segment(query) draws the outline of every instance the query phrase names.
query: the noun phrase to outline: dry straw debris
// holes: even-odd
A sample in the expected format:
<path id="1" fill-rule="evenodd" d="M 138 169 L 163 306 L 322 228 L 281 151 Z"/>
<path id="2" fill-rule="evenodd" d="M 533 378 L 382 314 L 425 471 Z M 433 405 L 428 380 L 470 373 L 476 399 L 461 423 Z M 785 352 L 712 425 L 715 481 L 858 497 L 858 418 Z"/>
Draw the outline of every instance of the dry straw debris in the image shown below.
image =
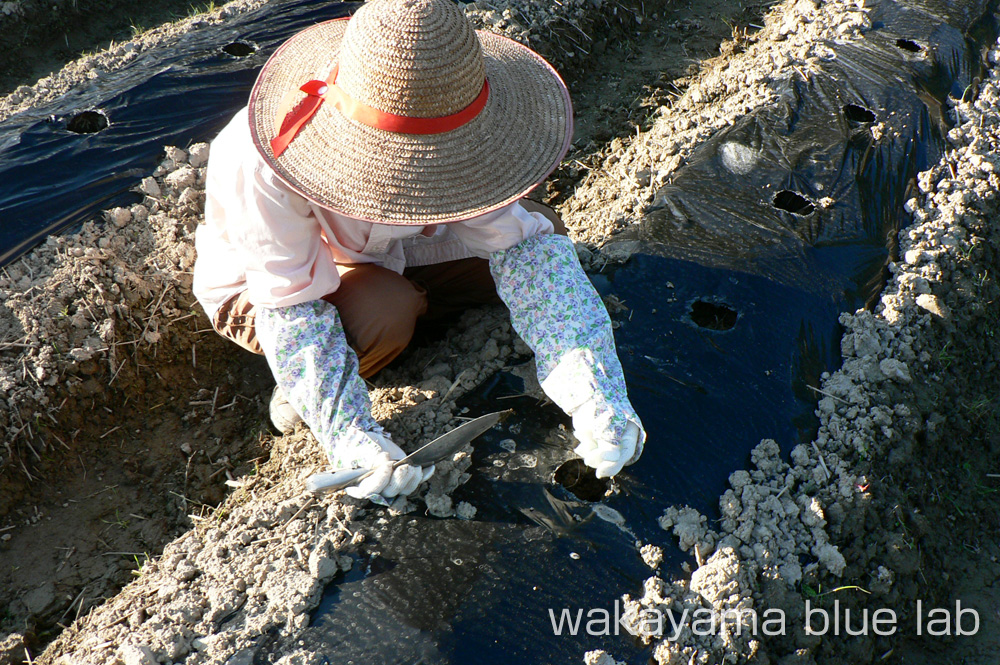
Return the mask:
<path id="1" fill-rule="evenodd" d="M 956 104 L 947 155 L 918 178 L 920 194 L 907 204 L 914 221 L 901 235 L 901 256 L 876 311 L 842 315 L 844 365 L 818 387 L 821 426 L 814 443 L 797 447 L 786 462 L 772 441 L 763 441 L 752 453 L 753 468 L 732 473 L 716 524 L 689 508 L 669 507 L 660 522 L 699 563 L 689 580 L 650 576 L 638 597 L 624 596 L 633 632 L 650 645 L 657 663 L 746 662 L 755 654 L 796 655 L 798 664 L 845 657 L 837 644 L 793 636 L 766 644 L 743 630 L 698 637 L 687 627 L 678 641 L 649 634 L 640 614 L 650 608 L 728 613 L 777 607 L 800 618 L 806 589 L 830 580 L 863 587 L 890 603 L 915 597 L 919 572 L 885 504 L 892 491 L 876 464 L 889 464 L 895 473 L 941 443 L 949 407 L 978 418 L 982 405 L 962 394 L 965 372 L 988 377 L 997 351 L 996 221 L 997 212 L 1000 79 L 993 70 L 973 101 Z M 158 365 L 197 363 L 199 336 L 208 325 L 191 298 L 192 240 L 202 209 L 206 145 L 167 148 L 161 168 L 137 185 L 144 202 L 109 211 L 74 235 L 52 238 L 0 274 L 0 427 L 6 434 L 0 467 L 30 475 L 30 460 L 65 447 L 57 424 L 71 411 L 84 413 L 112 397 L 146 385 Z M 275 441 L 270 462 L 257 475 L 229 481 L 238 490 L 212 517 L 195 517 L 196 527 L 163 550 L 120 595 L 76 621 L 37 662 L 222 662 L 235 657 L 253 660 L 256 637 L 271 632 L 290 636 L 304 626 L 326 580 L 352 566 L 351 550 L 370 536 L 361 506 L 335 497 L 312 501 L 300 495 L 300 481 L 323 464 L 307 431 Z M 826 55 L 822 38 L 855 39 L 868 20 L 861 0 L 784 2 L 740 55 L 712 63 L 673 105 L 660 110 L 650 129 L 618 143 L 561 208 L 576 239 L 595 246 L 636 221 L 653 193 L 705 136 L 772 99 L 771 82 L 806 71 Z M 487 310 L 464 318 L 443 341 L 423 348 L 371 386 L 375 415 L 399 439 L 416 446 L 461 422 L 455 400 L 487 376 L 527 352 L 500 310 Z M 565 69 L 584 61 L 603 25 L 640 25 L 647 14 L 612 0 L 565 0 L 553 6 L 515 0 L 478 1 L 466 9 L 477 24 L 527 42 Z M 136 45 L 86 59 L 0 102 L 0 118 L 53 98 L 82 79 L 125 65 L 137 48 L 161 46 L 195 25 L 213 25 L 260 2 L 234 2 L 191 24 L 143 35 Z M 423 496 L 390 507 L 397 514 L 424 507 L 436 515 L 471 519 L 476 507 L 452 502 L 448 492 L 468 478 L 469 456 L 465 451 L 443 465 Z M 651 543 L 641 549 L 644 561 L 655 570 L 662 561 L 662 549 Z M 14 634 L 0 644 L 0 661 L 24 646 Z M 584 261 L 625 260 L 629 252 L 596 256 L 580 247 Z M 606 665 L 616 662 L 605 652 L 588 652 L 584 662 Z M 905 514 L 898 519 L 915 529 L 920 516 Z M 209 389 L 199 399 L 217 411 Z M 868 543 L 850 538 L 860 531 Z"/>

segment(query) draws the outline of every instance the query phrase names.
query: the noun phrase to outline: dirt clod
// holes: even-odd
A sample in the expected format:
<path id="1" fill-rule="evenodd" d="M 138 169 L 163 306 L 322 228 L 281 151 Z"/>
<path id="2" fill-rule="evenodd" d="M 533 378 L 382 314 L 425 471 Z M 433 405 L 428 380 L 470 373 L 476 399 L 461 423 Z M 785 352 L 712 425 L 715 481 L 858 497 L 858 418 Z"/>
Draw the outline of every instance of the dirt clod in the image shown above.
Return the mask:
<path id="1" fill-rule="evenodd" d="M 0 424 L 6 435 L 0 453 L 0 559 L 20 562 L 0 572 L 0 600 L 8 610 L 0 625 L 0 664 L 23 662 L 26 649 L 53 642 L 36 662 L 254 662 L 262 635 L 294 636 L 305 626 L 325 584 L 352 568 L 352 553 L 379 536 L 369 525 L 383 513 L 340 495 L 313 501 L 301 493 L 302 480 L 326 465 L 307 429 L 276 438 L 267 423 L 266 404 L 272 383 L 266 366 L 215 336 L 191 294 L 192 239 L 202 214 L 208 145 L 166 146 L 160 167 L 136 184 L 142 203 L 110 210 L 74 235 L 50 238 L 30 255 L 6 267 L 0 276 Z M 651 575 L 635 598 L 624 596 L 631 633 L 646 642 L 656 662 L 871 662 L 894 650 L 916 663 L 923 652 L 943 662 L 987 663 L 995 655 L 997 562 L 996 457 L 1000 416 L 996 401 L 998 344 L 997 211 L 1000 78 L 990 70 L 973 97 L 945 109 L 954 121 L 944 159 L 919 175 L 890 281 L 874 309 L 843 314 L 843 369 L 822 377 L 817 413 L 821 424 L 814 441 L 783 458 L 774 441 L 763 440 L 720 498 L 718 522 L 687 507 L 668 507 L 660 520 L 665 542 L 641 547 L 642 561 L 657 571 L 666 545 L 680 544 L 698 563 L 688 580 Z M 614 236 L 633 227 L 654 193 L 707 136 L 773 99 L 773 83 L 791 69 L 806 73 L 828 53 L 824 40 L 856 40 L 871 23 L 863 1 L 787 2 L 773 9 L 761 31 L 749 33 L 751 18 L 725 2 L 703 1 L 692 6 L 589 0 L 542 3 L 502 0 L 465 6 L 475 24 L 523 41 L 544 53 L 567 76 L 578 107 L 578 132 L 567 160 L 537 194 L 561 209 L 585 269 L 626 261 L 639 247 L 633 239 Z M 443 337 L 421 345 L 372 384 L 373 413 L 399 443 L 411 450 L 461 422 L 456 400 L 500 369 L 524 374 L 529 394 L 532 367 L 502 308 L 488 308 L 465 315 Z M 980 640 L 944 646 L 905 633 L 896 640 L 818 640 L 796 631 L 765 642 L 734 628 L 753 610 L 782 609 L 792 626 L 801 625 L 806 602 L 880 603 L 906 612 L 916 598 L 945 602 L 954 594 L 983 609 Z M 187 31 L 212 26 L 263 3 L 247 0 L 178 22 L 85 58 L 0 100 L 0 119 L 58 97 L 80 82 L 127 65 L 142 49 L 167 47 Z M 469 478 L 469 450 L 439 464 L 434 478 L 415 495 L 386 509 L 392 515 L 421 511 L 442 518 L 475 519 L 476 508 L 449 495 Z M 716 635 L 698 635 L 682 620 L 675 640 L 653 633 L 642 612 L 654 607 L 679 617 L 699 610 L 734 621 Z M 0 3 L 2 15 L 15 22 L 30 14 L 28 1 Z M 745 156 L 736 147 L 721 153 L 735 172 L 747 167 Z M 585 654 L 588 665 L 617 665 L 603 650 Z M 312 662 L 316 654 L 296 653 L 282 662 Z M 503 447 L 514 460 L 516 441 Z"/>

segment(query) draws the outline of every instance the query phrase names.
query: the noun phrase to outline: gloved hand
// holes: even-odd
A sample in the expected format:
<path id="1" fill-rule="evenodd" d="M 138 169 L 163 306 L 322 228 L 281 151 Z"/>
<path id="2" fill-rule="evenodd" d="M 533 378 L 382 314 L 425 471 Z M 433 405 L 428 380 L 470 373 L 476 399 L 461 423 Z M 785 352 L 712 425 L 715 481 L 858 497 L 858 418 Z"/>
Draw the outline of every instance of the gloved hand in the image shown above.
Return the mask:
<path id="1" fill-rule="evenodd" d="M 614 476 L 625 466 L 636 462 L 642 453 L 645 434 L 638 423 L 616 413 L 603 404 L 603 400 L 591 399 L 572 411 L 574 433 L 580 443 L 574 450 L 583 460 L 586 465 L 594 469 L 598 478 L 606 478 Z"/>
<path id="2" fill-rule="evenodd" d="M 258 339 L 278 383 L 288 402 L 309 426 L 328 458 L 333 469 L 373 469 L 374 473 L 346 491 L 351 497 L 368 499 L 385 506 L 394 497 L 412 493 L 418 485 L 434 473 L 434 465 L 424 468 L 408 465 L 392 468 L 393 461 L 401 459 L 406 455 L 384 432 L 372 416 L 367 388 L 358 373 L 358 358 L 347 342 L 339 316 L 334 306 L 322 300 L 279 308 L 259 308 L 256 324 Z"/>
<path id="3" fill-rule="evenodd" d="M 387 437 L 376 433 L 369 433 L 368 436 L 376 442 L 381 450 L 375 454 L 363 455 L 354 458 L 352 465 L 362 468 L 372 469 L 373 473 L 356 485 L 345 489 L 348 495 L 358 499 L 367 499 L 386 506 L 394 497 L 409 495 L 423 482 L 429 479 L 435 471 L 435 466 L 422 467 L 406 464 L 393 468 L 394 462 L 405 457 L 405 453 Z M 371 447 L 365 446 L 361 452 L 371 451 Z"/>
<path id="4" fill-rule="evenodd" d="M 622 370 L 614 351 L 595 345 L 595 349 L 578 349 L 563 355 L 558 363 L 541 384 L 544 391 L 572 418 L 574 433 L 580 444 L 574 449 L 587 465 L 594 469 L 598 478 L 613 477 L 625 466 L 638 460 L 643 450 L 646 435 L 641 423 L 627 397 Z"/>
<path id="5" fill-rule="evenodd" d="M 617 355 L 610 318 L 599 296 L 580 266 L 572 242 L 567 238 L 555 235 L 535 235 L 510 248 L 490 255 L 490 266 L 499 294 L 509 309 L 514 328 L 534 352 L 540 386 L 551 400 L 572 417 L 575 433 L 580 443 L 575 450 L 600 478 L 610 477 L 638 459 L 647 436 L 628 398 L 623 371 Z"/>

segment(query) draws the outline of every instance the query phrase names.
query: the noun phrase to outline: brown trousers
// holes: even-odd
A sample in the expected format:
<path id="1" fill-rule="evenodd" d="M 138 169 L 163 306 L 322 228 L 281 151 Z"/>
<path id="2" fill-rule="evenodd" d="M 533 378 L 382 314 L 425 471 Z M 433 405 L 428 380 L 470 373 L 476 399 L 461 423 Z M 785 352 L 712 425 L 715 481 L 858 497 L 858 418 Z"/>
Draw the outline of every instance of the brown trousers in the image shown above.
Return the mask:
<path id="1" fill-rule="evenodd" d="M 337 307 L 349 344 L 358 355 L 361 377 L 370 377 L 386 366 L 408 346 L 418 328 L 444 322 L 473 306 L 500 302 L 486 259 L 471 258 L 415 268 L 407 268 L 402 275 L 374 264 L 338 266 L 342 283 L 337 291 L 322 298 Z M 255 309 L 244 291 L 228 300 L 218 311 L 212 325 L 224 337 L 257 354 L 263 353 L 256 337 L 254 321 Z"/>
<path id="2" fill-rule="evenodd" d="M 361 376 L 367 378 L 375 374 L 403 352 L 419 329 L 427 329 L 446 323 L 470 307 L 500 302 L 486 259 L 471 258 L 406 269 L 402 275 L 374 264 L 338 265 L 341 283 L 337 291 L 322 298 L 337 307 L 349 344 L 358 355 Z M 253 353 L 263 354 L 255 333 L 255 308 L 244 291 L 231 298 L 220 307 L 212 323 L 218 333 Z M 542 213 L 553 222 L 557 234 L 566 235 L 566 229 L 556 213 L 544 205 L 524 199 L 521 204 L 530 211 Z"/>

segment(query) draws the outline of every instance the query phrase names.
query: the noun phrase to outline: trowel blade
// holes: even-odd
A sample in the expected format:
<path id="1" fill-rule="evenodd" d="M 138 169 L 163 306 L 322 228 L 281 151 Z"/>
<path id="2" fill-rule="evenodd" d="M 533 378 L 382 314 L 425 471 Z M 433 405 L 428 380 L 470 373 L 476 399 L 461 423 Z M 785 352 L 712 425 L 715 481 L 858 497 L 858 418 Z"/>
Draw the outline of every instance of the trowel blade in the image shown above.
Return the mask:
<path id="1" fill-rule="evenodd" d="M 399 461 L 398 464 L 411 464 L 419 466 L 426 466 L 442 460 L 459 450 L 480 435 L 489 430 L 508 416 L 513 410 L 505 410 L 484 415 L 474 419 L 435 439 Z"/>
<path id="2" fill-rule="evenodd" d="M 437 438 L 400 460 L 394 463 L 394 468 L 403 464 L 412 464 L 418 466 L 428 466 L 444 459 L 458 451 L 470 442 L 503 420 L 514 411 L 506 410 L 485 415 L 474 419 Z M 367 469 L 351 469 L 327 473 L 315 474 L 306 480 L 306 490 L 314 494 L 320 494 L 340 490 L 355 484 L 371 473 Z"/>

